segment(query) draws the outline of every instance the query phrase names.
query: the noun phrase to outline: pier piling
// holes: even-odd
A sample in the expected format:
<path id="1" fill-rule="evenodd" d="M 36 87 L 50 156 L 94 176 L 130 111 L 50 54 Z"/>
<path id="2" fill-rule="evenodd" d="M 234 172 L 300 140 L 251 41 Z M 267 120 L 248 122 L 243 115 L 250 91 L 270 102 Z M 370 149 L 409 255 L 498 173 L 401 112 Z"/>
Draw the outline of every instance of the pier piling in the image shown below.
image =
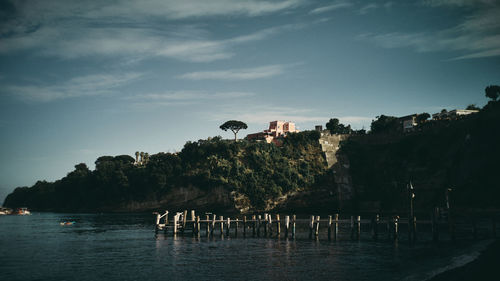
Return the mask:
<path id="1" fill-rule="evenodd" d="M 222 216 L 219 217 L 220 225 L 220 235 L 223 236 L 224 234 L 224 217 Z"/>
<path id="2" fill-rule="evenodd" d="M 331 241 L 332 225 L 332 217 L 330 214 L 328 217 L 328 240 Z"/>
<path id="3" fill-rule="evenodd" d="M 280 221 L 280 215 L 278 214 L 276 214 L 276 235 L 279 239 L 280 235 L 281 228 Z"/>
<path id="4" fill-rule="evenodd" d="M 338 234 L 339 228 L 339 214 L 335 214 L 334 217 L 334 226 L 333 237 L 334 241 L 337 241 Z"/>
<path id="5" fill-rule="evenodd" d="M 318 238 L 319 234 L 320 220 L 320 216 L 317 216 L 316 219 L 315 234 L 316 239 Z"/>
<path id="6" fill-rule="evenodd" d="M 398 239 L 398 233 L 399 233 L 398 229 L 399 215 L 398 217 L 397 215 L 393 217 L 393 237 L 394 241 L 397 241 Z"/>
<path id="7" fill-rule="evenodd" d="M 286 215 L 288 216 L 285 216 L 285 238 L 288 238 L 289 230 L 290 216 Z"/>
<path id="8" fill-rule="evenodd" d="M 255 237 L 256 235 L 256 217 L 254 214 L 252 217 L 253 222 L 252 227 L 252 236 Z"/>
<path id="9" fill-rule="evenodd" d="M 356 235 L 356 240 L 359 240 L 360 239 L 361 227 L 361 217 L 359 216 L 357 216 L 357 220 Z"/>
<path id="10" fill-rule="evenodd" d="M 235 220 L 235 237 L 239 236 L 238 235 L 239 220 L 237 217 Z"/>
<path id="11" fill-rule="evenodd" d="M 243 218 L 243 236 L 246 237 L 247 225 L 247 219 L 245 215 Z"/>

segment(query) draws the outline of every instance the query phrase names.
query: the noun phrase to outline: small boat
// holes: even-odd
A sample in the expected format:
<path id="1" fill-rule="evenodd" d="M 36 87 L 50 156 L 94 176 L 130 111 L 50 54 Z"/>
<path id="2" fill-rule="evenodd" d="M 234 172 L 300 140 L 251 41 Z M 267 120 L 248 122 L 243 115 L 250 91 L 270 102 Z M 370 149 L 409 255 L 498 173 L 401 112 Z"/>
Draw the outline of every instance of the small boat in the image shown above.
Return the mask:
<path id="1" fill-rule="evenodd" d="M 17 208 L 13 214 L 18 215 L 31 215 L 31 212 L 27 209 L 29 208 L 23 207 L 21 208 Z"/>
<path id="2" fill-rule="evenodd" d="M 76 222 L 72 221 L 67 221 L 65 222 L 60 222 L 60 224 L 61 226 L 72 225 Z"/>
<path id="3" fill-rule="evenodd" d="M 1 207 L 0 208 L 0 215 L 7 215 L 12 214 L 12 209 Z"/>

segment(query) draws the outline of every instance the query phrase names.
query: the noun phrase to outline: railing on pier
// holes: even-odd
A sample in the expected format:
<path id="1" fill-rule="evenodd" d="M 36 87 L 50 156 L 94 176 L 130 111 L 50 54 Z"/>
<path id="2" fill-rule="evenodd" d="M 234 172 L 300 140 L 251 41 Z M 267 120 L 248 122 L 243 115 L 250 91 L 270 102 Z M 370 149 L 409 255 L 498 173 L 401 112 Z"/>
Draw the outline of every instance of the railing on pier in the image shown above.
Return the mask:
<path id="1" fill-rule="evenodd" d="M 401 218 L 397 216 L 382 217 L 377 214 L 362 219 L 361 216 L 346 216 L 342 220 L 338 214 L 330 215 L 324 219 L 319 216 L 312 215 L 309 219 L 298 219 L 296 215 L 287 215 L 283 216 L 279 214 L 262 214 L 232 218 L 206 213 L 203 218 L 195 215 L 195 210 L 191 211 L 189 220 L 187 210 L 174 214 L 172 221 L 169 221 L 168 210 L 164 214 L 156 213 L 156 233 L 162 231 L 176 235 L 189 232 L 194 236 L 212 236 L 217 232 L 222 236 L 230 236 L 232 231 L 234 237 L 238 237 L 239 230 L 243 236 L 261 237 L 296 238 L 298 230 L 305 231 L 302 235 L 306 235 L 307 231 L 309 239 L 318 239 L 325 236 L 330 241 L 338 241 L 342 231 L 342 237 L 348 236 L 353 240 L 360 240 L 363 231 L 374 240 L 381 238 L 398 241 L 402 232 L 402 225 L 407 231 L 407 235 L 404 235 L 411 243 L 431 234 L 432 240 L 439 241 L 442 232 L 451 240 L 455 240 L 459 231 L 461 237 L 469 237 L 477 239 L 479 235 L 479 229 L 490 238 L 496 237 L 496 216 L 477 218 L 478 217 L 456 218 L 448 215 L 446 219 L 441 218 L 438 212 L 434 211 L 428 220 L 418 220 L 415 216 L 408 218 Z M 416 229 L 422 229 L 418 234 Z"/>

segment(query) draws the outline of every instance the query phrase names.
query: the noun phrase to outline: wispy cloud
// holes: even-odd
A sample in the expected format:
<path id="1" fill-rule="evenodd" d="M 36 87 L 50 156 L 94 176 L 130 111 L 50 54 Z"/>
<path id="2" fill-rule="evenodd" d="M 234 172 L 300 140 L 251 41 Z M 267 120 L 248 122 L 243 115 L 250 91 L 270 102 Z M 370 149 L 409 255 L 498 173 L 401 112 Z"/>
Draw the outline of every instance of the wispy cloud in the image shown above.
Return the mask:
<path id="1" fill-rule="evenodd" d="M 237 69 L 224 70 L 212 71 L 206 71 L 186 73 L 177 77 L 181 79 L 194 80 L 251 80 L 264 78 L 268 78 L 279 75 L 283 74 L 285 70 L 286 66 L 284 65 L 267 65 L 269 66 L 253 67 L 255 68 Z"/>
<path id="2" fill-rule="evenodd" d="M 496 56 L 500 56 L 500 21 L 497 20 L 500 13 L 500 6 L 497 5 L 475 11 L 464 20 L 454 27 L 442 30 L 414 33 L 409 33 L 399 32 L 380 34 L 363 34 L 358 36 L 359 39 L 373 42 L 383 48 L 400 48 L 405 47 L 412 48 L 418 52 L 454 51 L 463 53 L 464 54 L 449 58 L 453 60 L 479 58 Z"/>
<path id="3" fill-rule="evenodd" d="M 174 107 L 193 106 L 201 103 L 206 104 L 210 103 L 212 101 L 229 100 L 233 101 L 239 99 L 251 97 L 255 95 L 255 93 L 249 92 L 216 92 L 202 91 L 181 90 L 177 91 L 168 91 L 157 93 L 140 94 L 124 98 L 133 101 L 129 104 L 133 109 L 145 110 L 149 110 L 153 108 Z"/>
<path id="4" fill-rule="evenodd" d="M 364 15 L 368 13 L 372 10 L 379 8 L 379 5 L 375 3 L 370 3 L 360 8 L 358 12 L 360 15 Z"/>
<path id="5" fill-rule="evenodd" d="M 256 94 L 249 92 L 217 92 L 197 91 L 193 91 L 184 90 L 180 91 L 169 91 L 161 93 L 154 93 L 137 95 L 130 98 L 134 99 L 149 100 L 158 101 L 162 100 L 166 101 L 179 100 L 198 100 L 215 99 L 238 98 L 254 96 Z"/>
<path id="6" fill-rule="evenodd" d="M 437 7 L 438 6 L 460 6 L 458 7 L 465 6 L 471 6 L 479 4 L 492 4 L 497 0 L 424 0 L 423 2 L 425 5 Z"/>
<path id="7" fill-rule="evenodd" d="M 347 2 L 342 1 L 338 1 L 334 3 L 333 4 L 316 8 L 310 11 L 309 14 L 319 14 L 344 8 L 350 7 L 354 4 Z"/>
<path id="8" fill-rule="evenodd" d="M 374 119 L 373 117 L 359 116 L 343 116 L 345 117 L 340 117 L 338 118 L 341 123 L 345 124 L 349 124 L 354 126 L 368 122 L 370 122 Z"/>
<path id="9" fill-rule="evenodd" d="M 220 39 L 213 39 L 210 32 L 192 23 L 186 23 L 185 20 L 198 20 L 202 17 L 227 16 L 259 16 L 292 9 L 304 4 L 304 0 L 265 1 L 257 0 L 242 1 L 220 0 L 207 1 L 201 0 L 182 1 L 154 0 L 136 2 L 120 1 L 78 2 L 57 0 L 48 2 L 33 1 L 15 2 L 14 15 L 0 24 L 0 53 L 6 54 L 30 49 L 33 54 L 70 59 L 95 55 L 106 56 L 126 56 L 127 61 L 135 61 L 149 57 L 165 57 L 194 62 L 210 62 L 234 57 L 232 48 L 238 45 L 264 39 L 271 35 L 300 27 L 292 24 L 264 29 L 243 35 Z M 183 22 L 176 21 L 183 18 Z"/>
<path id="10" fill-rule="evenodd" d="M 76 77 L 67 81 L 50 85 L 34 84 L 18 86 L 20 85 L 13 85 L 7 86 L 1 91 L 7 94 L 26 101 L 45 102 L 54 100 L 86 96 L 90 96 L 105 95 L 115 93 L 117 89 L 139 78 L 143 75 L 139 73 L 126 73 L 124 74 L 98 74 Z"/>
<path id="11" fill-rule="evenodd" d="M 151 19 L 157 18 L 165 20 L 172 20 L 213 17 L 222 16 L 241 16 L 252 17 L 266 15 L 296 8 L 307 3 L 303 0 L 280 0 L 276 1 L 260 0 L 248 0 L 244 1 L 224 0 L 213 0 L 209 1 L 201 0 L 186 0 L 182 1 L 174 0 L 144 0 L 139 2 L 123 0 L 79 1 L 54 0 L 50 1 L 25 0 L 27 1 L 13 1 L 14 8 L 12 10 L 18 13 L 17 17 L 21 16 L 26 20 L 31 19 L 31 23 L 67 20 L 77 16 L 79 20 L 87 21 L 96 19 L 109 21 L 136 22 L 140 19 L 146 18 Z"/>
<path id="12" fill-rule="evenodd" d="M 306 26 L 302 24 L 288 24 L 259 30 L 250 34 L 215 40 L 208 38 L 207 32 L 198 28 L 177 26 L 160 30 L 148 27 L 138 27 L 128 28 L 118 27 L 98 28 L 77 26 L 69 27 L 39 27 L 35 31 L 1 39 L 0 53 L 9 53 L 29 49 L 41 55 L 70 59 L 95 55 L 106 56 L 126 56 L 128 60 L 136 61 L 146 57 L 166 57 L 184 61 L 197 62 L 210 62 L 230 58 L 235 55 L 231 50 L 238 45 L 265 39 L 278 33 L 299 29 Z"/>
<path id="13" fill-rule="evenodd" d="M 179 19 L 222 16 L 246 16 L 251 17 L 264 15 L 292 9 L 304 4 L 304 0 L 288 0 L 274 1 L 252 0 L 243 1 L 225 0 L 210 0 L 212 1 L 198 0 L 181 1 L 175 0 L 149 0 L 137 2 L 131 2 L 123 1 L 106 1 L 101 9 L 90 11 L 87 16 L 94 16 L 101 17 L 104 15 L 114 14 L 124 17 L 134 17 L 138 14 L 163 17 L 170 19 Z"/>

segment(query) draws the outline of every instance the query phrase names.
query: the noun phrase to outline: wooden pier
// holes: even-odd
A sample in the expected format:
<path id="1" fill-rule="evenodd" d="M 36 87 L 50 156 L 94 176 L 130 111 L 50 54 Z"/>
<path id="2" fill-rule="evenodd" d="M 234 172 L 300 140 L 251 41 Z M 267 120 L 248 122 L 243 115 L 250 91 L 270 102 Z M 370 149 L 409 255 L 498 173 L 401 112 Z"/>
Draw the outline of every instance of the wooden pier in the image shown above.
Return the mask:
<path id="1" fill-rule="evenodd" d="M 298 218 L 294 215 L 270 214 L 266 213 L 232 218 L 206 213 L 201 217 L 193 210 L 189 212 L 185 211 L 175 213 L 169 220 L 169 210 L 161 214 L 156 212 L 156 233 L 162 232 L 166 234 L 179 235 L 189 234 L 193 236 L 213 236 L 218 235 L 228 237 L 263 237 L 286 238 L 307 237 L 311 239 L 327 239 L 328 241 L 368 239 L 373 240 L 385 239 L 390 241 L 406 240 L 413 243 L 419 240 L 455 240 L 458 233 L 461 238 L 470 238 L 477 239 L 479 230 L 477 217 L 462 220 L 458 220 L 454 217 L 449 216 L 444 219 L 438 215 L 438 210 L 434 210 L 428 220 L 418 220 L 415 216 L 411 218 L 402 218 L 396 215 L 382 217 L 378 214 L 363 216 L 357 215 L 346 215 L 334 214 L 323 217 L 312 215 L 308 218 Z M 496 238 L 496 216 L 490 217 L 481 217 L 481 232 L 483 237 Z"/>

